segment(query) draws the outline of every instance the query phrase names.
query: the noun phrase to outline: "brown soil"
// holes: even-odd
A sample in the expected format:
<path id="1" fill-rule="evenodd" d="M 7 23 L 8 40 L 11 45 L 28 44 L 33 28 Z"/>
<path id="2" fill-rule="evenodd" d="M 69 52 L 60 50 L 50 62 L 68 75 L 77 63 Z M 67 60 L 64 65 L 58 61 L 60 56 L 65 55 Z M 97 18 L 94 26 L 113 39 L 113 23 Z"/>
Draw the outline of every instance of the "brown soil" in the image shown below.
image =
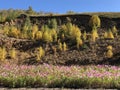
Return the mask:
<path id="1" fill-rule="evenodd" d="M 37 63 L 35 55 L 36 49 L 36 48 L 42 45 L 46 50 L 46 47 L 47 46 L 40 41 L 36 41 L 25 39 L 18 39 L 5 36 L 2 34 L 0 34 L 0 46 L 3 46 L 7 48 L 7 50 L 8 50 L 13 47 L 16 48 L 17 52 L 17 58 L 14 60 L 10 59 L 9 56 L 8 56 L 6 60 L 12 62 L 22 64 L 40 64 L 44 63 L 55 64 L 68 65 L 75 64 L 79 65 L 96 64 L 105 64 L 120 65 L 120 35 L 119 35 L 113 40 L 111 40 L 99 38 L 95 43 L 87 41 L 83 43 L 85 44 L 78 50 L 77 50 L 75 45 L 69 45 L 69 42 L 66 43 L 70 46 L 68 46 L 68 50 L 64 52 L 62 51 L 63 52 L 58 51 L 54 54 L 50 46 L 46 51 L 46 53 L 44 57 L 38 62 Z M 106 48 L 108 45 L 112 45 L 113 49 L 113 54 L 114 54 L 112 58 L 107 58 L 105 54 L 107 50 Z M 102 28 L 101 31 L 99 32 L 102 32 Z"/>

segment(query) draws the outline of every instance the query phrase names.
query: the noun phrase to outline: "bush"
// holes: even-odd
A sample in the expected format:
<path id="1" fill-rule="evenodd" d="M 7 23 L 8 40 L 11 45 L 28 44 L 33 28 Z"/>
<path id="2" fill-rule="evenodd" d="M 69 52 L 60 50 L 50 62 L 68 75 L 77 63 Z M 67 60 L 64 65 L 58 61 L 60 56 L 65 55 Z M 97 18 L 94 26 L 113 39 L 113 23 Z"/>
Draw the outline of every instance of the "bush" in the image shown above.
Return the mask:
<path id="1" fill-rule="evenodd" d="M 7 48 L 3 47 L 1 48 L 0 46 L 0 60 L 3 61 L 5 60 L 7 54 L 6 49 Z"/>
<path id="2" fill-rule="evenodd" d="M 89 24 L 89 26 L 94 27 L 98 27 L 96 28 L 100 27 L 101 23 L 100 19 L 97 15 L 93 15 L 90 19 Z"/>
<path id="3" fill-rule="evenodd" d="M 10 58 L 15 59 L 16 57 L 16 52 L 15 48 L 12 48 L 9 52 Z"/>
<path id="4" fill-rule="evenodd" d="M 40 61 L 41 59 L 45 54 L 45 52 L 43 48 L 41 47 L 38 48 L 37 57 L 37 61 Z"/>

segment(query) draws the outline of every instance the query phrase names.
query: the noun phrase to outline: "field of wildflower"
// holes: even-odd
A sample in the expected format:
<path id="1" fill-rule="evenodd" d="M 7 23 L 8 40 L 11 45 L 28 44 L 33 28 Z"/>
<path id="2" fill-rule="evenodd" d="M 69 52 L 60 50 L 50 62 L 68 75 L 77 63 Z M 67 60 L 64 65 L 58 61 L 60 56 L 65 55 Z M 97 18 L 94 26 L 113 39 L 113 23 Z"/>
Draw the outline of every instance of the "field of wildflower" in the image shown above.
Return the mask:
<path id="1" fill-rule="evenodd" d="M 75 65 L 69 66 L 58 66 L 45 64 L 36 66 L 34 65 L 27 66 L 27 65 L 6 64 L 2 64 L 1 66 L 0 64 L 0 86 L 5 87 L 11 87 L 9 88 L 17 87 L 36 87 L 53 88 L 120 88 L 120 67 L 118 66 L 102 65 L 98 65 L 80 66 L 73 66 Z"/>

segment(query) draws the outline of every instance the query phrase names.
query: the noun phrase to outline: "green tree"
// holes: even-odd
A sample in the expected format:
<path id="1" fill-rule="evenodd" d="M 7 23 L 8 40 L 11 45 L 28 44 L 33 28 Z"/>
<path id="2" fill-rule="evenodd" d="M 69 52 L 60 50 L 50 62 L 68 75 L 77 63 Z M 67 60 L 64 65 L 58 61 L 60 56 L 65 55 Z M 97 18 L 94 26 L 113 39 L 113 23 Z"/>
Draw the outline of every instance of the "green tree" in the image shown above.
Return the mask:
<path id="1" fill-rule="evenodd" d="M 29 6 L 28 11 L 27 9 L 26 13 L 32 15 L 35 13 L 31 6 Z"/>

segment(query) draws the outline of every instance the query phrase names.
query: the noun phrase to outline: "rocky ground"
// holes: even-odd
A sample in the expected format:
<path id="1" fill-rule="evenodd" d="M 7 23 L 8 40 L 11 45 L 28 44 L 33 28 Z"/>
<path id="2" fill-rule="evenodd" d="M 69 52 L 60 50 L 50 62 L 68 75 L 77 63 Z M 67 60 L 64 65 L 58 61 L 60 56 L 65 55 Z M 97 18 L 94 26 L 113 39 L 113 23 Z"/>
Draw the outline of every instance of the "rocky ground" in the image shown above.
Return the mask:
<path id="1" fill-rule="evenodd" d="M 17 58 L 14 60 L 10 60 L 12 59 L 7 58 L 8 61 L 12 61 L 15 62 L 22 64 L 20 63 L 29 64 L 39 64 L 43 63 L 56 64 L 68 65 L 75 64 L 79 65 L 96 64 L 120 64 L 120 35 L 119 35 L 112 40 L 105 39 L 101 38 L 97 39 L 97 41 L 95 43 L 86 41 L 82 47 L 78 50 L 74 47 L 76 46 L 68 46 L 68 50 L 64 52 L 61 52 L 57 51 L 54 55 L 51 49 L 47 50 L 47 51 L 44 57 L 38 62 L 37 62 L 34 54 L 37 47 L 38 47 L 43 43 L 39 41 L 35 41 L 26 39 L 18 39 L 10 37 L 8 37 L 2 34 L 0 34 L 0 46 L 3 46 L 7 48 L 7 50 L 8 50 L 13 47 L 16 48 L 17 52 Z M 107 58 L 105 54 L 107 49 L 105 48 L 109 45 L 111 45 L 113 48 L 113 57 L 111 58 Z"/>

